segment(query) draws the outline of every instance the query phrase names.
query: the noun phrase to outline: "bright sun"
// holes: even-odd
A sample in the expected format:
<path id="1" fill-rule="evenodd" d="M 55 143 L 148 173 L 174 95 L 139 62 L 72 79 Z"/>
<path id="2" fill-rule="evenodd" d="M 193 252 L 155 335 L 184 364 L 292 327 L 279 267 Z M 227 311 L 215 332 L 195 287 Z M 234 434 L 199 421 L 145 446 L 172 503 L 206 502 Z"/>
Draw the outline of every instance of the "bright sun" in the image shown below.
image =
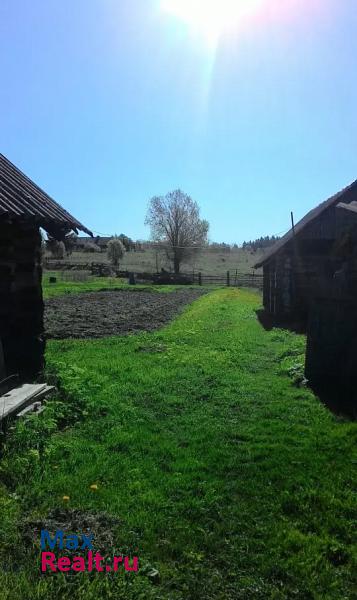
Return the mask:
<path id="1" fill-rule="evenodd" d="M 192 31 L 199 34 L 211 45 L 216 45 L 219 39 L 225 32 L 238 24 L 242 19 L 255 11 L 264 0 L 161 0 L 161 4 L 163 9 L 174 16 L 189 27 Z"/>

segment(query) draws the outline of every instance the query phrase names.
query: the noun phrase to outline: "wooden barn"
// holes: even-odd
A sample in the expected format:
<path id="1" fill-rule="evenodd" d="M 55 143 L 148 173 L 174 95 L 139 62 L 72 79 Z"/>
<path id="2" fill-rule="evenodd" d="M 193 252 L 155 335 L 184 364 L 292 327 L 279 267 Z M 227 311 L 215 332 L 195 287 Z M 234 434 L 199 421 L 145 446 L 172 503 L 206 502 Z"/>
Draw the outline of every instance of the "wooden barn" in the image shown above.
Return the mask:
<path id="1" fill-rule="evenodd" d="M 357 202 L 353 201 L 347 203 L 341 200 L 336 207 L 336 216 L 338 237 L 333 247 L 332 257 L 334 268 L 333 277 L 327 280 L 325 286 L 319 286 L 315 293 L 310 306 L 307 328 L 307 345 L 305 365 L 305 373 L 310 385 L 335 411 L 357 416 L 357 240 Z"/>
<path id="2" fill-rule="evenodd" d="M 256 267 L 264 266 L 264 309 L 278 323 L 288 327 L 304 329 L 307 333 L 307 346 L 305 366 L 305 374 L 311 386 L 335 411 L 357 415 L 357 196 L 357 181 L 311 211 L 290 231 L 270 249 Z"/>
<path id="3" fill-rule="evenodd" d="M 276 319 L 289 324 L 296 324 L 306 329 L 310 308 L 315 298 L 327 295 L 332 284 L 343 264 L 349 251 L 345 242 L 355 226 L 357 216 L 353 202 L 357 202 L 357 181 L 356 181 L 312 210 L 272 247 L 255 266 L 255 268 L 263 267 L 264 280 L 263 301 L 265 311 Z M 348 206 L 351 210 L 345 210 Z"/>
<path id="4" fill-rule="evenodd" d="M 16 167 L 4 156 L 0 153 L 0 333 L 0 379 L 13 374 L 18 374 L 21 380 L 32 380 L 40 373 L 43 367 L 44 346 L 43 305 L 41 281 L 42 276 L 41 259 L 41 228 L 60 241 L 68 232 L 81 230 L 91 235 L 90 231 L 74 218 Z"/>

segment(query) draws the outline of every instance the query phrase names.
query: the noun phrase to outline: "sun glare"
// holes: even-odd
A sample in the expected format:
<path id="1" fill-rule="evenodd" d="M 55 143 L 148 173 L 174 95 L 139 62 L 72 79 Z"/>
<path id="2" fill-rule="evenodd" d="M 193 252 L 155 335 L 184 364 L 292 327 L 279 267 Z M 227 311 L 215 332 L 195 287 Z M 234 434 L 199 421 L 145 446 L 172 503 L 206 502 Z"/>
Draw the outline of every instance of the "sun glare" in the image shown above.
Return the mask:
<path id="1" fill-rule="evenodd" d="M 201 35 L 209 45 L 216 45 L 223 34 L 238 25 L 242 19 L 255 12 L 263 0 L 162 0 L 162 9 L 176 18 L 186 25 L 192 32 Z"/>

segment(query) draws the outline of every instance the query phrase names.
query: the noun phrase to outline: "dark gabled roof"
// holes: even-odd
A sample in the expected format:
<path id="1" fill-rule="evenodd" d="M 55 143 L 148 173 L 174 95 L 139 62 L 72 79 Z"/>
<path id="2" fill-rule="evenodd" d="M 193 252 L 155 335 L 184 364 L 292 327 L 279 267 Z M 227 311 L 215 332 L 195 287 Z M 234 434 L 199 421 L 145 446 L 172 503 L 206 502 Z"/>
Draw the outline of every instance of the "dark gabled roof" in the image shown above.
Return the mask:
<path id="1" fill-rule="evenodd" d="M 92 234 L 89 230 L 66 211 L 4 156 L 0 152 L 0 217 L 5 216 L 17 219 L 26 220 L 44 228 L 54 228 L 74 230 L 74 231 L 81 230 L 92 236 Z"/>
<path id="2" fill-rule="evenodd" d="M 337 204 L 337 208 L 343 209 L 353 213 L 357 213 L 357 202 L 353 201 L 349 204 L 348 204 L 341 202 Z"/>
<path id="3" fill-rule="evenodd" d="M 307 213 L 294 227 L 294 231 L 291 229 L 267 251 L 255 265 L 254 268 L 259 268 L 265 264 L 268 261 L 292 239 L 294 234 L 297 235 L 309 224 L 316 218 L 320 216 L 325 210 L 338 204 L 349 192 L 357 190 L 357 179 L 354 182 L 333 196 L 329 198 Z"/>

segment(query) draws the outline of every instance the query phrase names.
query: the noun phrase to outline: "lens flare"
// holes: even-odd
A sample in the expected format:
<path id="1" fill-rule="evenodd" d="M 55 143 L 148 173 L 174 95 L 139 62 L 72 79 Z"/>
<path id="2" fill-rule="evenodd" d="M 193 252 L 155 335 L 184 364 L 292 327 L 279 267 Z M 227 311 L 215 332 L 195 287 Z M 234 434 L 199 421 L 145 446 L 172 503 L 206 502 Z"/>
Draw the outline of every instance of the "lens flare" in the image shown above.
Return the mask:
<path id="1" fill-rule="evenodd" d="M 192 32 L 202 36 L 209 45 L 216 45 L 223 34 L 238 25 L 243 19 L 257 11 L 264 0 L 162 0 L 161 5 L 163 10 L 175 17 L 189 28 Z"/>

